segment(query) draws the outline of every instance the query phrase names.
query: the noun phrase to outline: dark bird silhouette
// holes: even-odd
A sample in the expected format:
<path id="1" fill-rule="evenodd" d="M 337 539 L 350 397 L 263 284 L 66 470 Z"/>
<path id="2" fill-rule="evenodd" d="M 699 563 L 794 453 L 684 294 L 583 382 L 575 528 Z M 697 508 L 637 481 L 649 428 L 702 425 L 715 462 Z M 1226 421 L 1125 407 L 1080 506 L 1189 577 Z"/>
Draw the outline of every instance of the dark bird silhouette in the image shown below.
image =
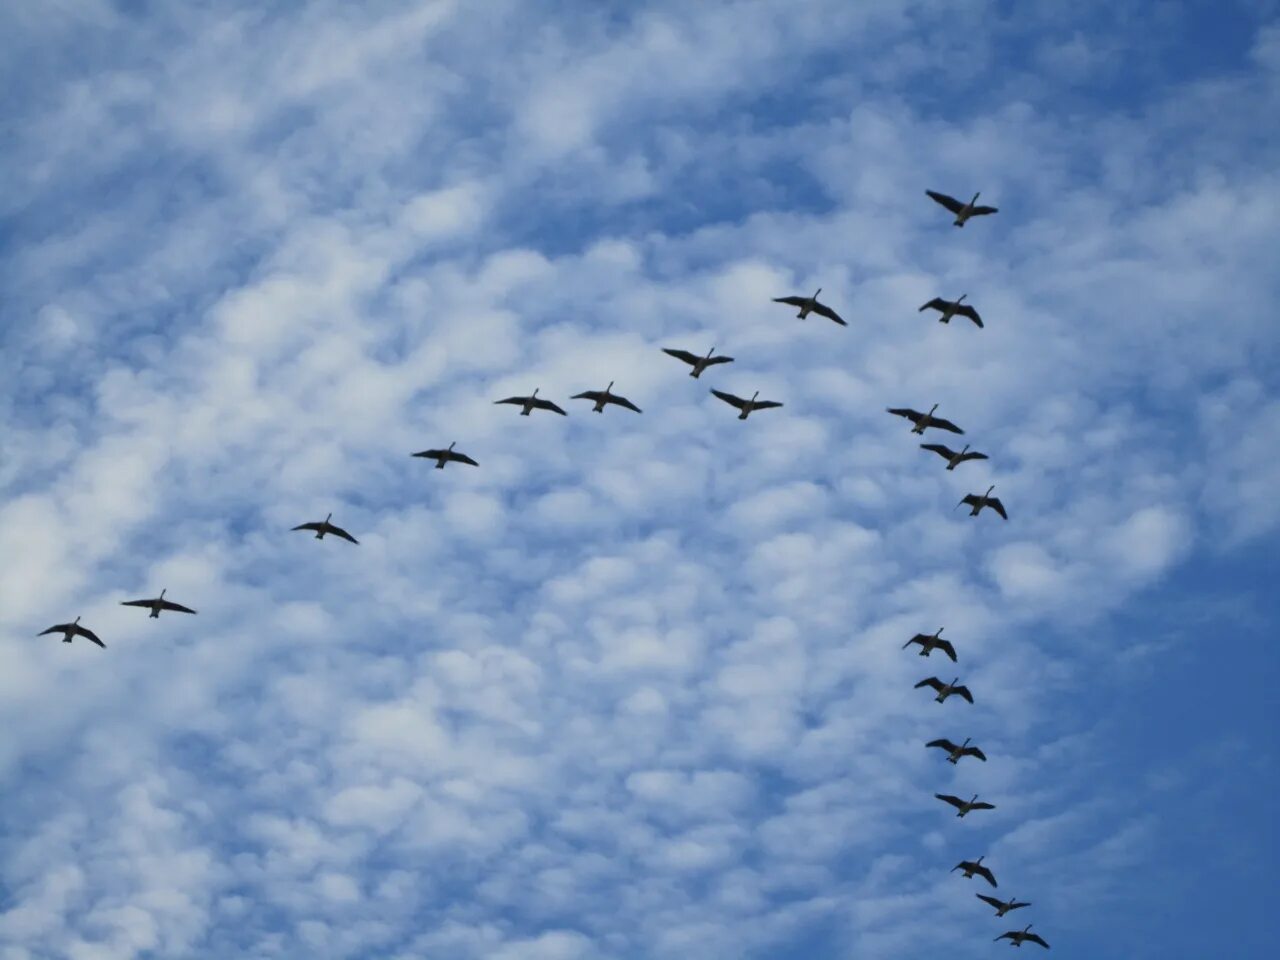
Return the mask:
<path id="1" fill-rule="evenodd" d="M 982 865 L 984 857 L 980 857 L 975 861 L 962 861 L 952 868 L 952 872 L 963 870 L 963 876 L 968 879 L 976 875 L 980 876 L 984 879 L 995 889 L 998 885 L 993 873 L 990 869 Z"/>
<path id="2" fill-rule="evenodd" d="M 610 393 L 614 381 L 611 381 L 604 391 L 587 391 L 573 396 L 572 399 L 588 399 L 594 402 L 593 412 L 601 413 L 607 404 L 615 404 L 639 413 L 643 412 L 630 401 L 624 397 Z"/>
<path id="3" fill-rule="evenodd" d="M 689 377 L 698 378 L 709 366 L 732 362 L 734 358 L 726 356 L 713 357 L 714 347 L 703 357 L 697 356 L 685 350 L 669 348 L 662 348 L 663 352 L 684 362 L 692 367 Z"/>
<path id="4" fill-rule="evenodd" d="M 105 645 L 97 635 L 86 627 L 79 625 L 79 616 L 72 623 L 57 624 L 41 632 L 38 636 L 56 633 L 63 633 L 63 643 L 71 643 L 74 636 L 82 636 L 101 647 L 105 649 Z"/>
<path id="5" fill-rule="evenodd" d="M 495 404 L 510 404 L 522 406 L 521 415 L 529 416 L 533 408 L 547 410 L 566 416 L 567 412 L 554 403 L 537 397 L 538 389 L 535 389 L 532 395 L 524 397 L 517 396 L 495 401 Z"/>
<path id="6" fill-rule="evenodd" d="M 296 530 L 308 530 L 315 531 L 317 539 L 322 539 L 327 534 L 331 534 L 355 544 L 359 542 L 345 530 L 330 523 L 331 513 L 322 521 L 305 523 L 291 529 Z"/>
<path id="7" fill-rule="evenodd" d="M 913 422 L 912 433 L 923 434 L 924 430 L 930 427 L 946 430 L 958 434 L 963 434 L 964 431 L 951 422 L 942 418 L 933 417 L 933 413 L 939 405 L 935 403 L 928 413 L 921 413 L 909 408 L 885 408 L 892 414 L 903 417 Z"/>
<path id="8" fill-rule="evenodd" d="M 732 394 L 718 390 L 712 388 L 711 393 L 723 401 L 735 407 L 741 411 L 737 419 L 746 420 L 752 411 L 784 406 L 781 402 L 767 401 L 757 401 L 758 390 L 750 400 L 745 400 Z"/>
<path id="9" fill-rule="evenodd" d="M 978 801 L 976 793 L 970 801 L 965 801 L 952 795 L 935 794 L 936 798 L 945 802 L 957 809 L 957 817 L 962 818 L 974 810 L 983 810 L 996 809 L 993 804 Z"/>
<path id="10" fill-rule="evenodd" d="M 166 610 L 196 615 L 196 611 L 185 606 L 164 599 L 166 590 L 162 590 L 159 598 L 124 601 L 120 605 L 148 608 L 150 611 L 149 618 L 158 618 L 162 610 Z"/>
<path id="11" fill-rule="evenodd" d="M 847 323 L 834 310 L 818 301 L 817 296 L 822 290 L 819 288 L 812 297 L 789 296 L 778 298 L 773 298 L 773 302 L 783 303 L 799 308 L 798 319 L 805 319 L 810 312 L 829 318 L 839 325 L 847 326 Z"/>
<path id="12" fill-rule="evenodd" d="M 956 651 L 949 641 L 939 638 L 943 628 L 940 627 L 934 635 L 917 634 L 903 645 L 903 650 L 912 644 L 919 644 L 921 648 L 919 652 L 920 656 L 928 657 L 933 649 L 939 649 L 950 658 L 952 662 L 956 662 L 957 658 Z"/>
<path id="13" fill-rule="evenodd" d="M 953 451 L 943 444 L 920 444 L 921 449 L 929 450 L 938 454 L 948 461 L 946 469 L 950 471 L 961 463 L 971 460 L 983 460 L 988 459 L 988 455 L 977 452 L 969 452 L 968 444 L 959 452 Z"/>
<path id="14" fill-rule="evenodd" d="M 929 677 L 914 685 L 914 688 L 929 687 L 937 691 L 936 702 L 944 702 L 949 696 L 954 695 L 960 696 L 971 704 L 974 702 L 971 693 L 967 687 L 959 684 L 956 677 L 951 683 L 945 684 L 935 677 Z"/>
<path id="15" fill-rule="evenodd" d="M 478 466 L 477 462 L 467 455 L 454 451 L 455 441 L 450 444 L 447 449 L 431 449 L 414 453 L 410 456 L 437 460 L 435 469 L 443 469 L 447 462 L 456 462 L 474 466 Z"/>
<path id="16" fill-rule="evenodd" d="M 963 744 L 958 745 L 947 739 L 942 738 L 928 742 L 925 747 L 935 747 L 945 749 L 948 753 L 948 763 L 957 764 L 959 759 L 964 756 L 972 756 L 984 762 L 988 759 L 979 748 L 968 746 L 970 741 L 967 737 Z"/>
<path id="17" fill-rule="evenodd" d="M 997 898 L 981 894 L 974 894 L 978 898 L 996 908 L 996 917 L 1002 917 L 1011 911 L 1032 905 L 1030 902 L 1018 902 L 1015 897 L 1007 901 L 1002 901 Z"/>
<path id="18" fill-rule="evenodd" d="M 981 193 L 976 193 L 969 203 L 963 203 L 950 196 L 931 190 L 925 190 L 928 196 L 957 216 L 953 225 L 961 228 L 970 217 L 994 214 L 999 210 L 995 207 L 975 205 Z"/>
<path id="19" fill-rule="evenodd" d="M 989 507 L 1006 520 L 1009 518 L 1001 501 L 997 498 L 990 496 L 991 492 L 994 488 L 993 484 L 984 495 L 970 494 L 966 495 L 953 509 L 957 509 L 961 505 L 968 505 L 972 507 L 970 516 L 977 516 L 984 507 Z"/>
<path id="20" fill-rule="evenodd" d="M 1031 924 L 1029 924 L 1021 931 L 1008 931 L 994 939 L 997 941 L 1004 939 L 1009 939 L 1012 946 L 1020 947 L 1025 942 L 1030 942 L 1035 943 L 1047 949 L 1049 948 L 1049 944 L 1038 935 L 1030 932 Z"/>
<path id="21" fill-rule="evenodd" d="M 963 303 L 967 295 L 966 293 L 955 301 L 950 301 L 936 297 L 920 307 L 918 312 L 922 312 L 927 309 L 933 309 L 939 312 L 939 322 L 948 323 L 953 316 L 963 316 L 971 320 L 977 327 L 982 328 L 984 324 L 978 312 L 971 306 Z"/>

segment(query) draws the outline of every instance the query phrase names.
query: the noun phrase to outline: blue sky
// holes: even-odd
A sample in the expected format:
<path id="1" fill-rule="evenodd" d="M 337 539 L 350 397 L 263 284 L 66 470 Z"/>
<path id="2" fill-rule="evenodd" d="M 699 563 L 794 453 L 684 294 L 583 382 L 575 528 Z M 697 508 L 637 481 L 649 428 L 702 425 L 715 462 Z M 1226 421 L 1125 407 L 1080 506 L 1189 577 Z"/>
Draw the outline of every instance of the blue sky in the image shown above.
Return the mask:
<path id="1" fill-rule="evenodd" d="M 565 4 L 421 2 L 172 5 L 64 0 L 1 8 L 0 282 L 0 960 L 202 957 L 553 960 L 990 956 L 995 935 L 1031 921 L 1059 955 L 1113 958 L 1263 955 L 1274 936 L 1278 574 L 1280 430 L 1275 323 L 1280 195 L 1280 3 L 944 3 L 939 0 Z M 884 407 L 937 404 L 990 459 L 947 472 Z M 999 922 L 949 867 L 980 854 L 1028 909 Z M 956 231 L 924 189 L 989 199 L 1002 212 Z M 798 319 L 769 298 L 818 289 L 851 325 Z M 915 308 L 966 292 L 988 326 L 941 325 Z M 961 654 L 956 666 L 899 649 L 908 636 L 942 626 Z M 646 411 L 596 414 L 569 395 L 611 382 Z M 711 348 L 737 359 L 694 380 L 659 347 Z M 526 418 L 491 401 L 537 387 L 571 415 Z M 931 673 L 968 682 L 977 702 L 935 704 L 912 684 Z M 152 620 L 118 602 L 161 590 L 201 612 Z M 707 392 L 712 387 L 784 401 L 742 423 Z M 953 512 L 957 499 L 994 483 L 1011 520 Z M 482 464 L 436 471 L 408 453 L 454 441 Z M 990 757 L 949 767 L 925 740 L 972 737 Z M 359 547 L 289 532 L 332 511 Z M 933 793 L 981 794 L 998 808 L 957 821 Z M 109 649 L 34 634 L 78 615 Z"/>

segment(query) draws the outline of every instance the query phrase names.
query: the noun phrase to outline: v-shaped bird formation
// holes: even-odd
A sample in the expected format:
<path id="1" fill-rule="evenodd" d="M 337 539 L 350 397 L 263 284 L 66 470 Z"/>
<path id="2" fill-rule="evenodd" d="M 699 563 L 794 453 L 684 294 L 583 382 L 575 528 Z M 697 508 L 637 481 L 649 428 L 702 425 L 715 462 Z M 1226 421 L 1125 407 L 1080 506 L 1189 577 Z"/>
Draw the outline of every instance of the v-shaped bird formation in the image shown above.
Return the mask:
<path id="1" fill-rule="evenodd" d="M 963 435 L 964 431 L 951 421 L 935 414 L 940 404 L 934 403 L 926 413 L 907 407 L 887 408 L 887 412 L 912 422 L 911 434 L 923 435 L 928 428 Z M 985 326 L 980 315 L 963 294 L 953 301 L 934 296 L 917 311 L 934 310 L 944 325 L 954 317 L 964 317 L 980 329 Z M 714 346 L 704 354 L 664 346 L 661 351 L 689 366 L 689 376 L 696 379 L 712 367 L 735 362 L 733 357 L 715 354 Z M 962 228 L 969 219 L 996 213 L 997 208 L 977 205 L 978 193 L 967 203 L 928 189 L 927 195 L 954 215 L 954 226 Z M 846 328 L 849 324 L 834 309 L 818 300 L 821 287 L 811 296 L 782 296 L 773 301 L 798 308 L 797 318 L 803 320 L 814 313 Z M 746 421 L 753 412 L 782 407 L 783 402 L 760 399 L 758 390 L 748 399 L 714 388 L 709 393 L 738 411 L 738 419 Z M 916 683 L 914 688 L 929 688 L 940 705 L 953 696 L 974 704 L 974 695 L 956 676 L 948 683 L 932 675 Z M 641 408 L 624 396 L 612 392 L 613 380 L 602 390 L 586 390 L 570 398 L 591 401 L 594 413 L 603 413 L 610 404 L 641 414 Z M 924 744 L 943 751 L 952 766 L 967 757 L 986 764 L 988 756 L 968 738 L 958 744 L 942 736 Z M 568 416 L 567 411 L 552 401 L 539 396 L 539 387 L 530 394 L 495 400 L 494 404 L 519 406 L 521 416 L 529 416 L 536 410 Z M 903 649 L 916 644 L 920 656 L 929 657 L 936 649 L 954 663 L 959 659 L 953 642 L 941 638 L 941 627 L 934 634 L 917 634 L 903 644 Z M 446 447 L 422 450 L 410 456 L 435 461 L 435 470 L 452 463 L 479 467 L 478 461 L 455 449 L 455 440 Z M 919 446 L 945 459 L 947 472 L 966 462 L 989 459 L 986 454 L 970 450 L 968 443 L 959 452 L 939 443 L 923 443 Z M 150 618 L 158 618 L 163 610 L 194 615 L 195 610 L 165 598 L 165 589 L 156 598 L 121 601 L 121 605 L 148 609 Z M 994 810 L 995 804 L 980 800 L 976 792 L 967 800 L 953 794 L 935 793 L 936 798 L 954 809 L 959 820 L 976 811 Z M 291 530 L 313 532 L 317 540 L 329 536 L 359 544 L 355 536 L 332 522 L 332 512 L 324 520 L 301 523 Z M 105 649 L 105 643 L 77 617 L 73 622 L 53 625 L 39 635 L 60 633 L 65 644 L 79 636 Z M 968 505 L 975 518 L 987 507 L 1007 521 L 1008 515 L 1000 499 L 991 495 L 994 485 L 983 494 L 969 493 L 956 506 Z M 967 878 L 980 877 L 994 889 L 999 884 L 981 856 L 972 861 L 962 860 L 953 869 Z M 1049 944 L 1027 926 L 1022 931 L 1008 931 L 995 938 L 1019 947 L 1028 942 L 1047 948 Z M 979 893 L 976 897 L 995 908 L 997 918 L 1031 904 L 1012 899 L 1005 901 Z"/>

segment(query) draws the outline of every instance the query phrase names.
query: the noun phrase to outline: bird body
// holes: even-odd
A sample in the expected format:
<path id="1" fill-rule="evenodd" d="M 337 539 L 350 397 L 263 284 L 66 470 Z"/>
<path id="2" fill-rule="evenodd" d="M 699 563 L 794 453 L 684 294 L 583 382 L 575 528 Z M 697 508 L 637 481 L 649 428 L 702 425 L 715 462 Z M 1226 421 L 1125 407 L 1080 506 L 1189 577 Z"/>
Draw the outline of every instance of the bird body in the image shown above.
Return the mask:
<path id="1" fill-rule="evenodd" d="M 928 413 L 924 413 L 908 408 L 886 408 L 887 412 L 912 421 L 914 425 L 911 432 L 915 434 L 923 434 L 924 430 L 930 427 L 946 430 L 958 434 L 963 434 L 964 431 L 951 422 L 942 418 L 934 417 L 933 413 L 939 405 L 935 403 Z"/>
<path id="2" fill-rule="evenodd" d="M 1015 897 L 1007 901 L 1002 901 L 997 898 L 981 894 L 974 894 L 977 898 L 993 906 L 996 910 L 996 917 L 1002 917 L 1011 911 L 1024 907 L 1030 906 L 1030 902 L 1018 902 Z"/>
<path id="3" fill-rule="evenodd" d="M 967 293 L 955 301 L 950 301 L 936 297 L 920 307 L 918 312 L 922 312 L 927 309 L 933 309 L 939 312 L 939 322 L 948 323 L 955 315 L 963 316 L 971 320 L 977 327 L 982 328 L 984 323 L 977 311 L 971 306 L 963 303 Z"/>
<path id="4" fill-rule="evenodd" d="M 710 392 L 723 401 L 740 410 L 738 419 L 746 420 L 751 412 L 758 410 L 784 406 L 781 402 L 767 401 L 757 401 L 758 390 L 749 401 L 729 393 L 713 389 Z"/>
<path id="5" fill-rule="evenodd" d="M 602 413 L 607 404 L 619 405 L 638 413 L 643 411 L 626 398 L 610 393 L 613 381 L 602 391 L 587 391 L 573 396 L 572 399 L 588 399 L 594 402 L 593 412 Z"/>
<path id="6" fill-rule="evenodd" d="M 128 601 L 121 601 L 121 605 L 149 608 L 149 618 L 158 618 L 162 610 L 195 614 L 194 610 L 179 604 L 164 599 L 166 590 L 162 590 L 159 598 Z"/>
<path id="7" fill-rule="evenodd" d="M 925 747 L 936 747 L 948 751 L 948 763 L 957 764 L 959 759 L 964 756 L 973 756 L 984 762 L 988 759 L 979 748 L 968 746 L 970 741 L 967 737 L 963 744 L 958 745 L 947 739 L 943 738 L 928 742 Z"/>
<path id="8" fill-rule="evenodd" d="M 984 810 L 995 809 L 995 805 L 985 802 L 979 802 L 976 793 L 970 801 L 965 801 L 952 795 L 935 794 L 936 798 L 943 801 L 957 809 L 957 818 L 962 818 L 974 810 Z"/>
<path id="9" fill-rule="evenodd" d="M 777 298 L 773 298 L 773 302 L 783 303 L 799 308 L 798 319 L 805 319 L 811 312 L 828 318 L 840 325 L 847 326 L 847 324 L 834 310 L 818 301 L 817 296 L 822 291 L 820 287 L 812 297 L 789 296 Z"/>
<path id="10" fill-rule="evenodd" d="M 989 459 L 987 455 L 977 452 L 969 452 L 969 445 L 965 445 L 961 451 L 954 451 L 942 444 L 921 444 L 920 448 L 936 453 L 947 460 L 946 470 L 951 471 L 961 463 L 971 460 Z"/>
<path id="11" fill-rule="evenodd" d="M 726 356 L 713 357 L 714 347 L 704 357 L 698 356 L 684 350 L 671 348 L 662 348 L 663 352 L 684 362 L 692 367 L 689 376 L 697 379 L 709 366 L 732 362 L 734 358 Z"/>
<path id="12" fill-rule="evenodd" d="M 928 677 L 914 685 L 915 689 L 928 686 L 936 691 L 935 701 L 940 703 L 945 701 L 950 695 L 957 695 L 971 704 L 974 702 L 970 691 L 966 686 L 958 684 L 958 677 L 950 683 L 945 684 L 935 677 Z"/>
<path id="13" fill-rule="evenodd" d="M 1030 932 L 1031 924 L 1029 924 L 1021 931 L 1008 931 L 994 939 L 997 942 L 1003 939 L 1009 939 L 1012 946 L 1020 947 L 1025 942 L 1030 942 L 1035 943 L 1049 950 L 1049 944 L 1038 935 Z"/>
<path id="14" fill-rule="evenodd" d="M 456 441 L 451 443 L 446 449 L 429 449 L 412 454 L 411 456 L 436 460 L 435 469 L 443 469 L 448 462 L 455 462 L 478 466 L 477 462 L 467 455 L 454 451 Z"/>
<path id="15" fill-rule="evenodd" d="M 920 645 L 919 655 L 927 658 L 934 649 L 939 649 L 950 658 L 952 662 L 956 662 L 957 656 L 953 645 L 949 641 L 939 638 L 943 628 L 940 627 L 934 635 L 917 634 L 903 645 L 903 649 L 914 643 Z"/>
<path id="16" fill-rule="evenodd" d="M 972 508 L 969 516 L 977 516 L 984 507 L 989 507 L 1006 520 L 1009 518 L 1001 500 L 990 495 L 995 486 L 991 486 L 984 495 L 968 494 L 957 504 L 957 508 L 961 505 L 968 505 Z"/>
<path id="17" fill-rule="evenodd" d="M 533 409 L 542 409 L 557 413 L 561 415 L 567 416 L 566 412 L 553 402 L 536 397 L 539 389 L 535 389 L 532 395 L 525 397 L 518 396 L 506 398 L 495 402 L 495 404 L 509 404 L 521 406 L 521 416 L 529 416 Z"/>
<path id="18" fill-rule="evenodd" d="M 998 885 L 993 873 L 990 869 L 982 865 L 984 857 L 980 857 L 975 861 L 962 861 L 952 868 L 952 872 L 962 869 L 964 878 L 969 879 L 976 875 L 981 876 L 994 888 Z"/>
<path id="19" fill-rule="evenodd" d="M 323 539 L 326 534 L 331 534 L 355 544 L 359 541 L 343 529 L 330 523 L 331 512 L 324 521 L 304 523 L 291 529 L 296 530 L 314 530 L 316 539 Z"/>
<path id="20" fill-rule="evenodd" d="M 105 649 L 105 645 L 95 633 L 87 628 L 79 625 L 79 616 L 73 622 L 55 625 L 45 630 L 40 632 L 39 636 L 55 633 L 63 633 L 63 643 L 71 643 L 75 636 L 82 636 L 99 646 Z"/>
<path id="21" fill-rule="evenodd" d="M 956 218 L 953 223 L 955 227 L 963 227 L 966 221 L 972 217 L 993 214 L 998 212 L 998 208 L 987 206 L 980 206 L 976 203 L 981 193 L 975 193 L 972 200 L 967 203 L 963 203 L 952 197 L 932 190 L 925 190 L 926 194 L 932 199 L 953 213 Z"/>

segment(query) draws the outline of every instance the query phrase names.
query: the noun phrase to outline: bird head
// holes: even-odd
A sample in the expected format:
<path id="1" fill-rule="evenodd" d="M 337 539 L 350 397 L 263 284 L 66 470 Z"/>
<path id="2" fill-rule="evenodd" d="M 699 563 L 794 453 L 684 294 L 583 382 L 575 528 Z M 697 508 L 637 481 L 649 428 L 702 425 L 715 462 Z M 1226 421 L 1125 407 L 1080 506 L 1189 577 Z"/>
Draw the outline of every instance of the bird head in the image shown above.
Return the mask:
<path id="1" fill-rule="evenodd" d="M 451 451 L 455 445 L 456 441 L 452 442 L 451 442 L 447 449 Z"/>
<path id="2" fill-rule="evenodd" d="M 994 485 L 993 485 L 988 488 L 988 489 L 984 497 L 989 497 L 991 493 L 994 489 Z"/>
<path id="3" fill-rule="evenodd" d="M 815 291 L 815 293 L 811 299 L 816 300 L 817 297 L 821 292 L 822 287 Z"/>
<path id="4" fill-rule="evenodd" d="M 166 589 L 162 589 L 162 590 L 159 596 L 159 599 L 163 599 L 167 588 Z"/>
<path id="5" fill-rule="evenodd" d="M 535 398 L 537 395 L 540 388 L 535 388 L 531 396 L 531 398 Z"/>
<path id="6" fill-rule="evenodd" d="M 327 523 L 330 521 L 332 515 L 331 511 L 329 514 L 327 514 L 324 522 Z"/>
<path id="7" fill-rule="evenodd" d="M 970 741 L 971 738 L 966 738 L 961 745 L 962 748 L 968 745 Z"/>
<path id="8" fill-rule="evenodd" d="M 753 396 L 751 399 L 753 403 L 757 397 L 759 392 L 757 390 L 754 394 L 753 392 Z"/>
<path id="9" fill-rule="evenodd" d="M 960 452 L 962 456 L 969 448 L 969 444 L 965 444 L 965 445 L 961 451 Z"/>
<path id="10" fill-rule="evenodd" d="M 77 624 L 81 618 L 80 616 L 77 616 L 73 622 L 73 626 Z"/>
<path id="11" fill-rule="evenodd" d="M 939 404 L 935 403 L 931 408 L 928 415 L 932 415 L 932 414 L 937 408 Z"/>
<path id="12" fill-rule="evenodd" d="M 966 294 L 962 294 L 957 300 L 956 303 L 958 304 L 962 302 L 966 299 L 968 293 L 964 293 Z"/>
<path id="13" fill-rule="evenodd" d="M 972 200 L 971 199 L 970 205 L 975 204 L 980 195 L 980 193 L 975 193 Z"/>
<path id="14" fill-rule="evenodd" d="M 934 639 L 939 639 L 940 635 L 944 628 L 940 626 L 934 634 Z"/>
<path id="15" fill-rule="evenodd" d="M 610 381 L 604 392 L 609 393 L 614 383 L 614 381 Z"/>
<path id="16" fill-rule="evenodd" d="M 715 348 L 714 346 L 708 351 L 707 355 L 707 359 L 710 359 L 714 352 Z"/>

